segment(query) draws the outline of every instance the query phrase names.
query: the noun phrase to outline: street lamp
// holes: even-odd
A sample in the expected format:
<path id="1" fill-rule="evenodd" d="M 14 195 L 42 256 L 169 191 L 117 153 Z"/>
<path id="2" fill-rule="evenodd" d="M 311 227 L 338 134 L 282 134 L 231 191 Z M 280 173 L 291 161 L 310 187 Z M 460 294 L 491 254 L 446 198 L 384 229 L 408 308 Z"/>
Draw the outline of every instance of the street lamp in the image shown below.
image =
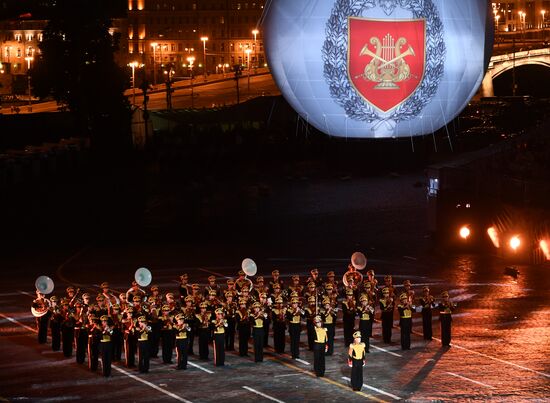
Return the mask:
<path id="1" fill-rule="evenodd" d="M 158 44 L 159 43 L 153 42 L 155 43 L 151 43 L 151 45 L 153 48 L 153 85 L 156 85 L 156 51 Z"/>
<path id="2" fill-rule="evenodd" d="M 209 38 L 205 36 L 204 36 L 199 39 L 203 42 L 203 63 L 204 75 L 204 79 L 205 83 L 207 81 L 206 64 L 206 42 L 207 42 Z"/>
<path id="3" fill-rule="evenodd" d="M 189 56 L 188 58 L 187 56 L 188 67 L 190 71 L 190 76 L 191 96 L 191 108 L 194 108 L 194 98 L 193 79 L 193 68 L 195 60 L 195 57 L 191 56 Z"/>
<path id="4" fill-rule="evenodd" d="M 248 90 L 250 93 L 250 53 L 253 51 L 249 48 L 248 47 L 245 51 L 247 56 L 247 67 L 248 75 L 247 73 L 248 79 Z"/>
<path id="5" fill-rule="evenodd" d="M 254 41 L 255 63 L 258 64 L 257 49 L 257 36 L 259 33 L 260 32 L 256 29 L 252 30 L 252 32 L 254 36 Z"/>
<path id="6" fill-rule="evenodd" d="M 27 62 L 27 66 L 28 86 L 28 103 L 29 101 L 28 109 L 29 113 L 32 112 L 32 108 L 31 91 L 31 82 L 30 69 L 31 63 L 34 59 L 34 57 L 32 56 L 28 56 L 24 58 Z"/>
<path id="7" fill-rule="evenodd" d="M 142 68 L 144 65 L 136 61 L 134 61 L 128 64 L 128 66 L 132 68 L 132 80 L 133 100 L 133 104 L 137 103 L 136 102 L 135 80 L 135 68 Z"/>

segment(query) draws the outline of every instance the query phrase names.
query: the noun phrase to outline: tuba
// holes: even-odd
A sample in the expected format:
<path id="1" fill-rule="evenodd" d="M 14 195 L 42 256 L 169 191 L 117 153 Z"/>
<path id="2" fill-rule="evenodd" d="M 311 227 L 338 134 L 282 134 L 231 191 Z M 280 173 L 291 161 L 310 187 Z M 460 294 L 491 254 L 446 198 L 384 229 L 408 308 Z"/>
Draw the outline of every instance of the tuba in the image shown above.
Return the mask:
<path id="1" fill-rule="evenodd" d="M 367 262 L 367 258 L 363 253 L 359 252 L 354 252 L 351 258 L 351 262 L 348 267 L 349 269 L 343 276 L 342 282 L 346 287 L 350 287 L 351 280 L 353 280 L 353 283 L 357 286 L 362 283 L 363 279 L 363 275 L 358 271 L 365 269 Z"/>
<path id="2" fill-rule="evenodd" d="M 52 279 L 47 276 L 39 276 L 35 281 L 36 293 L 38 298 L 33 301 L 33 305 L 31 307 L 31 312 L 34 317 L 42 317 L 48 312 L 51 305 L 49 299 L 45 298 L 40 298 L 38 294 L 49 294 L 53 291 L 54 287 L 54 283 Z"/>

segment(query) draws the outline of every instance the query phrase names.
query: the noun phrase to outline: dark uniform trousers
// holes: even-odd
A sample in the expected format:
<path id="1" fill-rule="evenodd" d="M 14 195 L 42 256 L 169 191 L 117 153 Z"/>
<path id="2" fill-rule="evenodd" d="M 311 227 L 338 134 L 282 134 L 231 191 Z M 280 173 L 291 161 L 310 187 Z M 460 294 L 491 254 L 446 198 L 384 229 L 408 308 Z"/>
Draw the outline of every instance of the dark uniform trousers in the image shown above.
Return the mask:
<path id="1" fill-rule="evenodd" d="M 239 356 L 247 356 L 248 354 L 248 342 L 250 338 L 251 334 L 251 331 L 250 326 L 248 322 L 243 322 L 238 325 L 239 339 Z"/>
<path id="2" fill-rule="evenodd" d="M 286 323 L 283 321 L 273 321 L 273 330 L 274 346 L 276 353 L 283 354 L 285 350 L 285 339 Z"/>
<path id="3" fill-rule="evenodd" d="M 149 371 L 150 359 L 150 340 L 146 339 L 141 339 L 141 337 L 138 341 L 138 369 L 140 373 L 146 373 Z"/>
<path id="4" fill-rule="evenodd" d="M 440 313 L 439 320 L 440 318 L 441 330 L 441 340 L 442 346 L 450 346 L 451 340 L 451 330 L 452 318 L 451 314 L 447 313 Z"/>
<path id="5" fill-rule="evenodd" d="M 289 326 L 290 344 L 291 350 L 291 354 L 293 359 L 299 358 L 299 348 L 301 328 L 301 324 L 299 323 L 290 323 Z"/>
<path id="6" fill-rule="evenodd" d="M 315 337 L 315 328 L 313 323 L 313 319 L 308 319 L 306 323 L 307 336 L 308 344 L 308 348 L 311 352 L 313 350 Z"/>
<path id="7" fill-rule="evenodd" d="M 174 341 L 175 335 L 173 329 L 163 329 L 160 334 L 162 342 L 162 356 L 164 364 L 168 364 L 172 363 L 172 359 L 174 346 Z M 158 352 L 158 338 L 156 342 L 152 334 L 152 344 L 153 342 L 152 352 L 154 352 L 155 346 L 155 342 L 157 347 Z"/>
<path id="8" fill-rule="evenodd" d="M 198 331 L 199 343 L 199 356 L 201 360 L 208 360 L 209 352 L 209 348 L 210 330 L 208 327 L 204 328 L 203 327 L 199 327 Z"/>
<path id="9" fill-rule="evenodd" d="M 224 366 L 225 356 L 225 332 L 223 333 L 214 333 L 214 362 L 215 366 Z"/>
<path id="10" fill-rule="evenodd" d="M 235 318 L 228 318 L 227 321 L 227 326 L 225 334 L 225 347 L 227 351 L 233 351 L 235 350 L 234 345 L 235 338 L 235 334 L 236 328 L 235 330 L 236 323 Z"/>
<path id="11" fill-rule="evenodd" d="M 158 321 L 156 322 L 151 323 L 151 330 L 152 328 L 151 337 L 151 357 L 155 358 L 158 357 L 159 348 L 159 344 L 161 337 L 161 332 L 162 322 Z M 163 362 L 164 360 L 164 348 L 163 350 Z M 171 361 L 171 356 L 170 359 Z"/>
<path id="12" fill-rule="evenodd" d="M 59 351 L 61 347 L 61 325 L 59 321 L 57 320 L 52 319 L 50 323 L 51 336 L 52 340 L 52 350 L 55 351 Z"/>
<path id="13" fill-rule="evenodd" d="M 176 342 L 177 368 L 178 370 L 183 369 L 187 369 L 188 353 L 188 338 L 176 338 Z"/>
<path id="14" fill-rule="evenodd" d="M 324 342 L 322 343 L 315 342 L 313 352 L 314 350 L 314 369 L 316 376 L 320 377 L 324 376 L 325 370 L 325 351 L 326 345 Z"/>
<path id="15" fill-rule="evenodd" d="M 104 377 L 109 377 L 111 374 L 111 366 L 113 350 L 113 344 L 111 340 L 107 340 L 103 339 L 100 343 L 101 354 L 102 362 L 102 373 Z"/>
<path id="16" fill-rule="evenodd" d="M 353 341 L 353 336 L 355 321 L 355 315 L 354 311 L 348 313 L 344 311 L 343 321 L 344 337 L 344 342 L 346 346 L 349 346 Z"/>
<path id="17" fill-rule="evenodd" d="M 83 364 L 85 360 L 87 348 L 88 338 L 88 331 L 86 327 L 76 327 L 75 330 L 75 334 L 76 356 L 76 362 L 79 364 Z"/>
<path id="18" fill-rule="evenodd" d="M 112 336 L 113 352 L 113 361 L 119 361 L 121 360 L 123 343 L 123 336 L 122 332 L 120 328 L 115 328 L 114 327 Z"/>
<path id="19" fill-rule="evenodd" d="M 264 340 L 265 334 L 263 326 L 261 327 L 254 327 L 253 330 L 254 346 L 255 362 L 262 362 L 263 360 L 263 352 Z"/>
<path id="20" fill-rule="evenodd" d="M 335 325 L 334 323 L 328 324 L 324 323 L 326 324 L 324 325 L 327 330 L 327 336 L 328 340 L 327 345 L 328 343 L 328 348 L 325 355 L 330 356 L 332 356 L 334 351 L 334 347 L 335 329 Z"/>
<path id="21" fill-rule="evenodd" d="M 187 346 L 188 344 L 188 350 L 187 348 L 188 355 L 194 355 L 193 347 L 194 345 L 194 341 L 196 330 L 196 324 L 194 320 L 190 319 L 185 321 L 185 323 L 187 323 L 191 329 L 187 333 L 187 337 L 188 341 Z"/>
<path id="22" fill-rule="evenodd" d="M 88 335 L 88 366 L 89 370 L 93 372 L 97 371 L 98 366 L 99 352 L 99 340 L 96 334 L 93 332 Z"/>
<path id="23" fill-rule="evenodd" d="M 359 329 L 361 333 L 361 340 L 365 345 L 365 351 L 369 353 L 370 345 L 370 336 L 372 333 L 372 322 L 370 319 L 366 320 L 361 319 L 359 322 Z"/>
<path id="24" fill-rule="evenodd" d="M 351 386 L 354 391 L 360 391 L 362 387 L 363 383 L 363 362 L 365 355 L 364 350 L 361 346 L 361 342 L 360 345 L 354 345 L 352 355 L 348 357 L 352 361 L 351 382 Z"/>
<path id="25" fill-rule="evenodd" d="M 268 347 L 269 330 L 271 321 L 268 316 L 264 321 L 264 327 L 263 325 L 264 332 L 264 340 L 263 345 L 264 347 Z"/>
<path id="26" fill-rule="evenodd" d="M 432 340 L 432 309 L 430 308 L 423 308 L 422 311 L 423 336 L 424 340 Z"/>
<path id="27" fill-rule="evenodd" d="M 51 314 L 51 312 L 47 312 L 47 313 L 40 317 L 36 318 L 37 325 L 38 331 L 38 343 L 41 344 L 45 344 L 47 341 L 48 325 Z"/>
<path id="28" fill-rule="evenodd" d="M 401 345 L 402 350 L 410 350 L 411 339 L 410 337 L 412 326 L 412 318 L 410 317 L 404 318 L 406 317 L 401 317 L 400 320 Z"/>
<path id="29" fill-rule="evenodd" d="M 382 322 L 382 329 L 383 341 L 388 344 L 391 343 L 392 330 L 393 322 L 393 311 L 388 311 L 390 312 L 382 312 L 381 316 Z"/>
<path id="30" fill-rule="evenodd" d="M 62 334 L 63 352 L 64 356 L 66 357 L 70 357 L 72 356 L 74 337 L 74 328 L 72 324 L 68 324 L 66 325 L 62 325 L 62 329 L 61 330 Z"/>
<path id="31" fill-rule="evenodd" d="M 132 332 L 127 331 L 124 335 L 125 359 L 126 365 L 128 368 L 135 367 L 135 357 L 137 346 L 137 336 Z"/>

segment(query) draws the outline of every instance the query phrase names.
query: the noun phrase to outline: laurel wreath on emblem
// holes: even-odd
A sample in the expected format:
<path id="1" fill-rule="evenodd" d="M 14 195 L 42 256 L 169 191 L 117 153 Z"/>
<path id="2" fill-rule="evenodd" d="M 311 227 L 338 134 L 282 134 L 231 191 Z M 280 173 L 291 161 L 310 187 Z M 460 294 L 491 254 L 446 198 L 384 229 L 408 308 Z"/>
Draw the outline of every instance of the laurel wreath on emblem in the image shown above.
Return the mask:
<path id="1" fill-rule="evenodd" d="M 345 109 L 347 116 L 355 120 L 371 122 L 379 120 L 387 121 L 392 120 L 396 122 L 412 119 L 417 116 L 430 101 L 435 94 L 444 73 L 444 62 L 446 51 L 443 35 L 443 25 L 436 8 L 432 0 L 378 0 L 379 5 L 387 15 L 391 14 L 398 5 L 402 8 L 411 11 L 416 19 L 422 18 L 426 20 L 426 62 L 424 79 L 409 99 L 393 111 L 390 116 L 381 115 L 354 90 L 349 80 L 347 71 L 348 28 L 347 24 L 348 16 L 360 17 L 364 10 L 376 7 L 377 0 L 337 0 L 326 26 L 326 39 L 323 46 L 322 55 L 324 66 L 324 75 L 330 89 L 331 94 L 338 104 Z"/>

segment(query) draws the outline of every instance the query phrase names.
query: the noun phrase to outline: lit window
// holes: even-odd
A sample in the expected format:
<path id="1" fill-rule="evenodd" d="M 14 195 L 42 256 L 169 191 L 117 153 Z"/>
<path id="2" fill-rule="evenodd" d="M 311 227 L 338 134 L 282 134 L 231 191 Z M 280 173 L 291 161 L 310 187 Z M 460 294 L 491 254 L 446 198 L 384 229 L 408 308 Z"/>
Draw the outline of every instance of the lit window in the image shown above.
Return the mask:
<path id="1" fill-rule="evenodd" d="M 439 182 L 437 178 L 430 178 L 429 180 L 428 195 L 431 196 L 437 196 L 439 188 Z"/>
<path id="2" fill-rule="evenodd" d="M 15 34 L 15 41 L 20 42 L 22 41 L 22 35 L 20 34 Z"/>

